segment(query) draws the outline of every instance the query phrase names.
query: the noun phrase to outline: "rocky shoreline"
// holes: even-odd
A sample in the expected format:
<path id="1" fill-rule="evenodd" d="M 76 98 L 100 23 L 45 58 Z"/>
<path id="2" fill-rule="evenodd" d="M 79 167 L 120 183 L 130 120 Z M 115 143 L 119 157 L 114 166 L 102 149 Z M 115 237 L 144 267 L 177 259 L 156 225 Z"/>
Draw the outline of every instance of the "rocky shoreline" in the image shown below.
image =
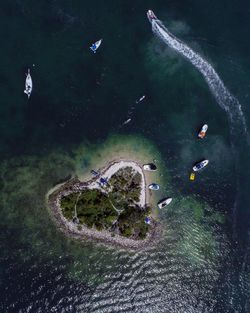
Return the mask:
<path id="1" fill-rule="evenodd" d="M 82 182 L 77 178 L 73 178 L 61 185 L 56 189 L 47 195 L 47 201 L 48 207 L 59 230 L 63 232 L 66 236 L 83 241 L 89 241 L 99 243 L 108 246 L 118 247 L 131 250 L 145 250 L 154 247 L 162 237 L 162 231 L 163 233 L 162 225 L 151 216 L 151 221 L 150 228 L 145 239 L 141 240 L 135 240 L 116 234 L 114 234 L 106 230 L 99 231 L 93 228 L 89 228 L 83 224 L 79 225 L 69 221 L 64 217 L 61 211 L 60 204 L 61 198 L 68 195 L 73 192 L 78 192 L 96 185 L 97 178 L 96 177 L 86 182 Z M 143 176 L 143 197 L 144 205 L 146 205 L 146 193 L 147 193 L 145 177 L 141 167 L 139 164 L 133 161 L 120 160 L 111 162 L 105 167 L 99 170 L 100 176 L 108 174 L 108 171 L 114 173 L 118 169 L 128 164 L 133 164 L 133 167 L 137 169 Z"/>

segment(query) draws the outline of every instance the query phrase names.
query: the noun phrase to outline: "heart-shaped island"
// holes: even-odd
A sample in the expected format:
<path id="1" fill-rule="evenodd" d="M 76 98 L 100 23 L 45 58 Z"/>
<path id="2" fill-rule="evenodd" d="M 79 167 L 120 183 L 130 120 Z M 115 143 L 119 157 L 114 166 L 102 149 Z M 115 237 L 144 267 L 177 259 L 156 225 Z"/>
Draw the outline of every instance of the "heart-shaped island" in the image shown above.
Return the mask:
<path id="1" fill-rule="evenodd" d="M 62 184 L 48 196 L 48 204 L 59 227 L 64 233 L 71 237 L 84 240 L 89 240 L 120 247 L 134 249 L 145 249 L 153 246 L 160 237 L 161 233 L 160 223 L 156 221 L 153 216 L 151 208 L 147 205 L 148 193 L 144 171 L 142 166 L 134 161 L 120 160 L 111 162 L 105 167 L 97 171 L 92 170 L 93 178 L 86 182 L 82 182 L 77 178 L 70 179 L 66 183 Z"/>

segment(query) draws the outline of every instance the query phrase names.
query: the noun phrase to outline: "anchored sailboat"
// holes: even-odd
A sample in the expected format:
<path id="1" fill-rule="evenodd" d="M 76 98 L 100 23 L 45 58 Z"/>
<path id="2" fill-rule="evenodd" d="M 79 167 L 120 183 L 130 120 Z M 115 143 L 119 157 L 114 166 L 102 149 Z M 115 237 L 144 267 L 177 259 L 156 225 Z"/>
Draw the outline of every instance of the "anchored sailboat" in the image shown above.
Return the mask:
<path id="1" fill-rule="evenodd" d="M 101 39 L 97 41 L 90 46 L 90 48 L 95 54 L 97 50 L 100 46 L 102 42 L 102 39 Z"/>
<path id="2" fill-rule="evenodd" d="M 24 93 L 26 93 L 28 97 L 29 98 L 31 94 L 33 86 L 32 79 L 30 73 L 30 69 L 28 69 L 28 74 L 26 74 L 25 87 Z"/>

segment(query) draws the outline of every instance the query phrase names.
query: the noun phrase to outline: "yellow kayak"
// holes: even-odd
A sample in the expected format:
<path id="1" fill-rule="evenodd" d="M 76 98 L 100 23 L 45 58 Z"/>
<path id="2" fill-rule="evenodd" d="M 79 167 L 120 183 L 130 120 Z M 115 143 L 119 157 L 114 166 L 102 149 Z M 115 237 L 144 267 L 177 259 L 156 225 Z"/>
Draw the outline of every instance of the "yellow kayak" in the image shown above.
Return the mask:
<path id="1" fill-rule="evenodd" d="M 195 173 L 191 173 L 190 176 L 190 180 L 193 181 L 195 180 Z"/>

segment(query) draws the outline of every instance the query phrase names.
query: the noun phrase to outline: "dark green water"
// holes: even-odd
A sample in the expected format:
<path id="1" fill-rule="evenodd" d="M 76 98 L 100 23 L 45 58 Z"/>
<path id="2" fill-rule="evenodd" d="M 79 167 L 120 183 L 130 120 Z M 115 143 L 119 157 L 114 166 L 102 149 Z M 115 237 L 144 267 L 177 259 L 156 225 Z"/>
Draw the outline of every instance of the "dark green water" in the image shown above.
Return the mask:
<path id="1" fill-rule="evenodd" d="M 1 101 L 0 148 L 1 168 L 0 227 L 0 304 L 1 312 L 226 312 L 249 312 L 250 271 L 249 241 L 250 228 L 249 163 L 250 149 L 245 135 L 237 131 L 228 118 L 230 112 L 223 111 L 214 98 L 200 73 L 187 61 L 170 49 L 153 34 L 145 12 L 151 8 L 169 30 L 203 56 L 214 68 L 232 94 L 239 100 L 247 124 L 250 129 L 249 95 L 250 91 L 250 45 L 248 40 L 250 7 L 248 1 L 197 1 L 98 1 L 24 1 L 0 2 L 2 48 L 0 52 L 1 63 L 0 84 Z M 113 142 L 121 144 L 126 141 L 122 135 L 129 135 L 135 147 L 140 144 L 152 147 L 160 154 L 170 178 L 176 200 L 171 208 L 161 212 L 160 217 L 166 229 L 163 241 L 151 252 L 130 253 L 70 241 L 56 230 L 45 207 L 44 196 L 51 187 L 73 172 L 80 158 L 78 147 L 83 144 L 82 168 L 88 167 L 88 158 L 95 155 L 96 147 L 112 135 Z M 189 171 L 194 162 L 207 157 L 211 163 L 193 185 L 188 182 Z M 34 88 L 29 102 L 23 92 L 25 73 L 31 67 Z M 205 122 L 209 125 L 208 137 L 202 143 L 196 140 L 196 131 Z M 103 43 L 97 54 L 90 53 L 89 44 L 102 37 Z M 135 100 L 146 94 L 146 100 L 135 106 Z M 121 126 L 128 117 L 132 119 L 128 125 Z M 109 141 L 106 148 L 113 149 Z"/>

